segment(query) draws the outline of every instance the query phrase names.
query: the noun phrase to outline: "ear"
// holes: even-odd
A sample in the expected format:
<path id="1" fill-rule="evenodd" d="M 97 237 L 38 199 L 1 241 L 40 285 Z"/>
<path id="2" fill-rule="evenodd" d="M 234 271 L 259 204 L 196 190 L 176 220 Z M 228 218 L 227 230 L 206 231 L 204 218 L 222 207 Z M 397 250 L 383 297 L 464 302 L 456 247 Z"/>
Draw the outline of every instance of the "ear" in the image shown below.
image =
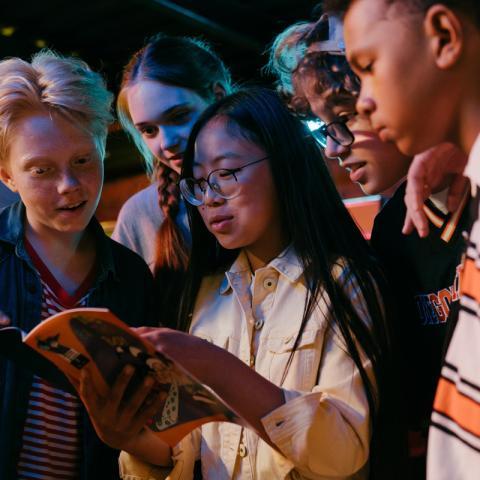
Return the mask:
<path id="1" fill-rule="evenodd" d="M 16 192 L 18 191 L 15 183 L 13 179 L 6 166 L 0 165 L 0 179 L 12 192 Z"/>
<path id="2" fill-rule="evenodd" d="M 463 52 L 464 44 L 464 32 L 462 22 L 455 12 L 449 8 L 441 4 L 434 4 L 427 12 L 424 18 L 424 28 L 430 43 L 437 67 L 443 70 L 451 68 L 455 65 Z"/>
<path id="3" fill-rule="evenodd" d="M 220 83 L 216 82 L 213 86 L 213 91 L 216 101 L 220 100 L 226 96 L 226 91 L 224 87 Z"/>

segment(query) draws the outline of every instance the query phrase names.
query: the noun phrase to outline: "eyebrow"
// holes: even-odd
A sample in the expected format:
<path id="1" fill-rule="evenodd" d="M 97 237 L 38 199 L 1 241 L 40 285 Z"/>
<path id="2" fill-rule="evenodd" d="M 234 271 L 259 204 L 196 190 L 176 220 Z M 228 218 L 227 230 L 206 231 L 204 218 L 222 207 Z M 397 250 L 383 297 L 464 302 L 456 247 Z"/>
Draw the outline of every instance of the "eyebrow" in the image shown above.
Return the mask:
<path id="1" fill-rule="evenodd" d="M 188 102 L 183 102 L 185 103 L 180 103 L 172 106 L 167 109 L 160 114 L 155 120 L 160 121 L 164 119 L 170 115 L 175 112 L 175 110 L 191 106 L 192 105 Z M 136 128 L 137 127 L 150 124 L 153 121 L 145 121 L 141 122 L 135 123 Z"/>
<path id="2" fill-rule="evenodd" d="M 239 154 L 234 152 L 227 151 L 227 152 L 221 154 L 217 156 L 213 159 L 211 163 L 215 164 L 220 162 L 221 160 L 228 159 L 239 159 L 243 156 Z M 194 161 L 193 165 L 196 166 L 201 166 L 202 164 Z"/>

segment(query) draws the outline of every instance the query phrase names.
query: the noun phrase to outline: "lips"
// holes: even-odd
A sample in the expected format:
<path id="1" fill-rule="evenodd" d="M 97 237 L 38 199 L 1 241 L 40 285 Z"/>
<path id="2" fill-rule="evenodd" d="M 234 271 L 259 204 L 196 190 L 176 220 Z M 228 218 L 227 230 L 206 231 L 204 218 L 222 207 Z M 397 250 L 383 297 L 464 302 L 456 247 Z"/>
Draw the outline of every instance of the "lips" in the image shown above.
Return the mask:
<path id="1" fill-rule="evenodd" d="M 75 211 L 79 209 L 84 206 L 87 202 L 88 201 L 84 200 L 83 201 L 72 203 L 66 204 L 61 206 L 57 208 L 57 210 L 64 211 Z"/>
<path id="2" fill-rule="evenodd" d="M 217 215 L 209 219 L 209 224 L 212 230 L 217 233 L 226 233 L 232 225 L 233 216 L 229 215 Z"/>
<path id="3" fill-rule="evenodd" d="M 360 161 L 360 162 L 350 163 L 346 163 L 342 166 L 349 172 L 350 181 L 357 183 L 362 183 L 363 178 L 365 174 L 365 170 L 364 168 L 368 162 Z"/>

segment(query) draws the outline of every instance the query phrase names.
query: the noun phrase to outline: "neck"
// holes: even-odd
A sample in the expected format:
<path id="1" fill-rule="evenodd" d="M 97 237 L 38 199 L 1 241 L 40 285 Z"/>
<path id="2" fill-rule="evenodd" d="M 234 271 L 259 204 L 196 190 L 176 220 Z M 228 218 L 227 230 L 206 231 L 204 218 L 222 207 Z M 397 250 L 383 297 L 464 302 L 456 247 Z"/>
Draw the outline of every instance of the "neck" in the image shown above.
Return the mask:
<path id="1" fill-rule="evenodd" d="M 250 265 L 252 273 L 266 265 L 280 254 L 287 246 L 289 242 L 283 241 L 285 242 L 279 242 L 275 245 L 272 244 L 267 247 L 269 248 L 259 248 L 259 246 L 254 246 L 246 247 L 244 250 L 247 256 L 248 261 Z"/>
<path id="2" fill-rule="evenodd" d="M 93 268 L 96 258 L 95 241 L 92 234 L 87 230 L 78 233 L 40 232 L 36 230 L 27 222 L 25 233 L 26 237 L 35 250 L 52 274 L 64 289 L 71 294 L 75 292 Z"/>

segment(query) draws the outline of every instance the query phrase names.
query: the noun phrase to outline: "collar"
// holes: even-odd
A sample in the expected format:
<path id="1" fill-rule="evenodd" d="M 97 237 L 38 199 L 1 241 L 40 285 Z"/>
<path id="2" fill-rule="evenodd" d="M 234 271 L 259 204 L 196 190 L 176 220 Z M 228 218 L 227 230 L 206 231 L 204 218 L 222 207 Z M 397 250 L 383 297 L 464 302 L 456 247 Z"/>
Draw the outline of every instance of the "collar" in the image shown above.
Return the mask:
<path id="1" fill-rule="evenodd" d="M 293 247 L 290 245 L 280 254 L 265 266 L 261 269 L 272 268 L 292 283 L 296 282 L 303 273 L 304 268 Z M 223 295 L 229 292 L 232 288 L 232 283 L 234 279 L 247 274 L 251 274 L 250 267 L 245 251 L 242 250 L 228 271 L 227 271 L 221 283 L 219 291 Z"/>
<path id="2" fill-rule="evenodd" d="M 15 247 L 16 252 L 19 257 L 31 264 L 31 262 L 25 248 L 24 235 L 25 211 L 25 205 L 20 201 L 0 210 L 0 241 L 8 243 Z M 97 249 L 97 262 L 98 268 L 97 281 L 101 281 L 107 277 L 110 272 L 116 279 L 116 270 L 114 258 L 111 246 L 111 241 L 106 235 L 97 219 L 93 216 L 87 228 L 91 230 L 94 236 Z"/>
<path id="3" fill-rule="evenodd" d="M 454 212 L 450 213 L 446 208 L 446 194 L 448 194 L 448 189 L 431 196 L 425 203 L 423 207 L 424 212 L 431 223 L 437 228 L 442 229 L 442 232 L 439 237 L 448 244 L 455 232 L 465 207 L 470 196 L 469 188 L 466 188 L 463 194 L 460 204 Z"/>
<path id="4" fill-rule="evenodd" d="M 465 167 L 464 175 L 468 177 L 471 181 L 472 185 L 472 190 L 474 185 L 480 186 L 480 133 L 476 139 L 470 152 L 466 168 Z"/>

